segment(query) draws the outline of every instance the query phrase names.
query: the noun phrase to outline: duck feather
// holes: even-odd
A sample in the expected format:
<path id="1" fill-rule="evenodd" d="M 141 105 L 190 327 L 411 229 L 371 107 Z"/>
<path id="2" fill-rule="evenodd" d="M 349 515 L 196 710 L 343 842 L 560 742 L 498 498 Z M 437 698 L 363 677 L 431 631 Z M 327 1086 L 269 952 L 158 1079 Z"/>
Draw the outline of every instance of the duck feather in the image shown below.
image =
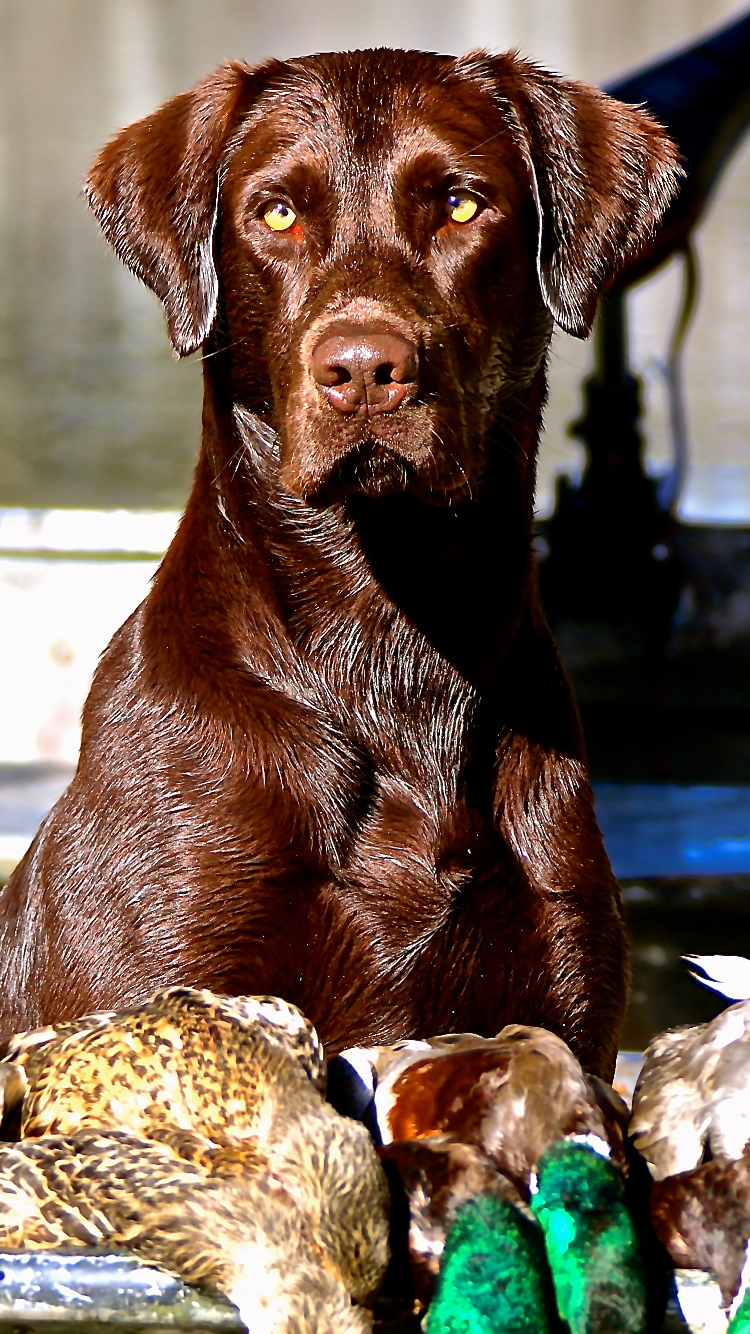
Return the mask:
<path id="1" fill-rule="evenodd" d="M 241 1177 L 209 1177 L 166 1147 L 125 1132 L 104 1133 L 89 1130 L 66 1136 L 53 1136 L 0 1147 L 0 1245 L 40 1250 L 56 1245 L 124 1247 L 147 1263 L 162 1265 L 188 1284 L 217 1288 L 238 1306 L 243 1323 L 256 1334 L 321 1334 L 362 1334 L 371 1327 L 368 1315 L 352 1306 L 344 1276 L 316 1236 L 307 1217 L 279 1180 L 267 1172 L 244 1173 Z"/>
<path id="2" fill-rule="evenodd" d="M 660 1035 L 648 1046 L 634 1094 L 630 1133 L 656 1180 L 691 1170 L 700 1163 L 707 1145 L 714 1158 L 735 1159 L 741 1156 L 750 1137 L 750 1002 L 741 1002 L 731 1006 L 707 1024 L 680 1028 Z"/>

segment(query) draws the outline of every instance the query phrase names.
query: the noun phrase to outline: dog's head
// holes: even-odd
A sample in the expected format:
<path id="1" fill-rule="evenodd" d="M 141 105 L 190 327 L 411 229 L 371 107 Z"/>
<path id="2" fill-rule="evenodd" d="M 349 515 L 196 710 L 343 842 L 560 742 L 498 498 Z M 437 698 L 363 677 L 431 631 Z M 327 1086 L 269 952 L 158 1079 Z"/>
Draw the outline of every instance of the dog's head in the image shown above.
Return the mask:
<path id="1" fill-rule="evenodd" d="M 117 253 L 163 300 L 174 350 L 184 356 L 207 340 L 220 310 L 212 350 L 224 349 L 232 398 L 267 419 L 280 436 L 280 480 L 293 492 L 316 502 L 358 490 L 373 495 L 407 489 L 441 503 L 472 493 L 495 422 L 523 398 L 543 365 L 553 321 L 580 337 L 590 329 L 598 296 L 655 227 L 675 187 L 676 148 L 644 112 L 616 102 L 594 89 L 561 79 L 513 56 L 477 53 L 458 59 L 416 52 L 382 50 L 316 56 L 253 68 L 231 63 L 118 136 L 98 157 L 86 182 L 90 204 Z"/>

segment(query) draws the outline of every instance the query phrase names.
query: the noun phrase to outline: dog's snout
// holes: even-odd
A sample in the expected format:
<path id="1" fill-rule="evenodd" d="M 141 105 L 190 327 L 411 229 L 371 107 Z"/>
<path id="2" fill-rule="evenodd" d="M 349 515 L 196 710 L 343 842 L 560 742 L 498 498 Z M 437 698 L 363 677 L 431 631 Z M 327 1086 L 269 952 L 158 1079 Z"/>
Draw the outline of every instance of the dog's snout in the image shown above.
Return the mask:
<path id="1" fill-rule="evenodd" d="M 364 410 L 370 415 L 394 411 L 399 407 L 416 384 L 418 369 L 418 353 L 416 345 L 408 338 L 395 330 L 376 331 L 353 325 L 340 325 L 329 329 L 312 353 L 310 368 L 313 378 L 322 394 L 337 411 L 346 414 Z"/>

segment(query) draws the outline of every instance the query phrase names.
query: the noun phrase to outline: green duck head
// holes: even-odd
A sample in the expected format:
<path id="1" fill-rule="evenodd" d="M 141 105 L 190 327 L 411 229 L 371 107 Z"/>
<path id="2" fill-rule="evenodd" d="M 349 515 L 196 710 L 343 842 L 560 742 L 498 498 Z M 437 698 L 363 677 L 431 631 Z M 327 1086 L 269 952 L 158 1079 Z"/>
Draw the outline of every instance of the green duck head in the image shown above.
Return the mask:
<path id="1" fill-rule="evenodd" d="M 621 1178 L 611 1161 L 586 1143 L 569 1141 L 548 1148 L 539 1161 L 536 1191 L 532 1195 L 531 1208 L 541 1224 L 559 1312 L 573 1334 L 642 1334 L 646 1324 L 646 1286 L 642 1259 L 634 1225 L 625 1202 Z"/>
<path id="2" fill-rule="evenodd" d="M 446 1238 L 436 1288 L 425 1324 L 426 1334 L 550 1334 L 557 1326 L 553 1294 L 546 1264 L 541 1230 L 510 1204 L 493 1196 L 478 1196 L 461 1207 Z"/>

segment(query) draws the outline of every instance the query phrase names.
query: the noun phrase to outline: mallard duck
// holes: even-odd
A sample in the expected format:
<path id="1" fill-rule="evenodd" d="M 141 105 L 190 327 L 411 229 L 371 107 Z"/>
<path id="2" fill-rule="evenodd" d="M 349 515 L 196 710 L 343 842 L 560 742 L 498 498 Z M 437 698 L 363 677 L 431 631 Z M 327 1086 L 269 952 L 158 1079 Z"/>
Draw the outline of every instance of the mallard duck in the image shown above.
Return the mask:
<path id="1" fill-rule="evenodd" d="M 586 1075 L 565 1042 L 545 1029 L 509 1024 L 492 1040 L 473 1034 L 450 1034 L 422 1042 L 397 1043 L 392 1047 L 345 1050 L 338 1059 L 353 1071 L 354 1101 L 365 1102 L 360 1090 L 367 1085 L 376 1136 L 382 1144 L 443 1134 L 481 1149 L 510 1180 L 517 1182 L 522 1192 L 528 1192 L 529 1179 L 545 1149 L 569 1136 L 590 1136 L 602 1152 L 625 1165 L 624 1132 L 627 1126 L 627 1108 L 611 1088 L 595 1076 Z"/>
<path id="2" fill-rule="evenodd" d="M 517 1290 L 513 1265 L 528 1265 L 535 1218 L 541 1227 L 560 1313 L 575 1334 L 602 1328 L 638 1332 L 645 1324 L 646 1292 L 640 1249 L 623 1191 L 625 1106 L 608 1086 L 584 1073 L 565 1042 L 545 1030 L 510 1024 L 494 1040 L 466 1034 L 369 1050 L 356 1049 L 341 1053 L 353 1073 L 354 1099 L 363 1104 L 362 1087 L 370 1086 L 369 1112 L 382 1145 L 380 1155 L 398 1165 L 410 1204 L 410 1244 L 415 1290 L 423 1300 L 438 1270 L 437 1287 L 429 1310 L 428 1329 L 496 1329 L 516 1328 L 515 1324 L 484 1325 L 485 1316 L 471 1308 L 473 1285 L 460 1277 L 462 1261 L 476 1239 L 482 1277 L 476 1292 L 508 1283 L 508 1302 Z M 542 1279 L 527 1314 L 515 1312 L 521 1329 L 528 1318 L 545 1324 Z M 494 1201 L 484 1209 L 473 1208 L 477 1200 Z M 493 1243 L 499 1266 L 493 1270 Z"/>
<path id="3" fill-rule="evenodd" d="M 117 1176 L 111 1243 L 132 1244 L 122 1229 L 127 1209 L 142 1253 L 146 1235 L 163 1235 L 162 1261 L 182 1275 L 182 1248 L 192 1255 L 193 1241 L 180 1233 L 178 1205 L 169 1204 L 168 1226 L 161 1227 L 160 1208 L 184 1189 L 187 1208 L 210 1236 L 214 1266 L 224 1246 L 220 1211 L 232 1209 L 235 1194 L 246 1214 L 260 1189 L 266 1202 L 259 1215 L 272 1227 L 274 1202 L 284 1211 L 290 1199 L 301 1221 L 292 1227 L 278 1260 L 292 1286 L 311 1253 L 357 1302 L 369 1299 L 383 1274 L 387 1258 L 388 1195 L 385 1177 L 365 1128 L 339 1116 L 318 1091 L 326 1068 L 315 1030 L 296 1008 L 270 997 L 222 998 L 208 992 L 174 988 L 158 993 L 144 1007 L 99 1015 L 12 1038 L 4 1062 L 6 1107 L 20 1119 L 20 1143 L 2 1150 L 0 1169 L 13 1187 L 11 1217 L 18 1221 L 21 1197 L 33 1180 L 35 1192 L 52 1194 L 68 1178 L 52 1240 L 44 1240 L 35 1211 L 21 1231 L 24 1245 L 49 1245 L 78 1240 L 76 1198 L 90 1178 L 92 1197 L 85 1207 L 110 1218 L 104 1161 Z M 247 1250 L 246 1281 L 263 1258 L 261 1241 Z M 172 1192 L 151 1194 L 159 1171 Z M 268 1329 L 286 1330 L 281 1315 Z"/>
<path id="4" fill-rule="evenodd" d="M 354 1293 L 351 1289 L 351 1266 L 339 1267 L 335 1247 L 330 1249 L 290 1191 L 256 1159 L 243 1173 L 216 1171 L 211 1177 L 166 1146 L 123 1131 L 106 1133 L 90 1129 L 66 1136 L 49 1136 L 0 1147 L 0 1246 L 36 1249 L 64 1246 L 125 1248 L 148 1263 L 164 1266 L 189 1284 L 216 1288 L 237 1305 L 244 1324 L 255 1334 L 362 1334 L 372 1326 L 368 1313 L 353 1306 L 350 1295 L 366 1299 L 380 1280 L 385 1254 L 382 1238 L 373 1248 L 372 1227 L 360 1222 L 368 1211 L 349 1202 L 350 1248 L 359 1246 L 362 1256 Z M 358 1166 L 368 1171 L 362 1154 Z"/>
<path id="5" fill-rule="evenodd" d="M 95 1013 L 76 1020 L 16 1035 L 7 1043 L 0 1065 L 0 1081 L 6 1116 L 21 1104 L 20 1133 L 24 1136 L 71 1132 L 86 1126 L 124 1126 L 150 1134 L 161 1125 L 193 1131 L 210 1139 L 238 1141 L 254 1131 L 278 1069 L 302 1073 L 319 1089 L 325 1088 L 325 1055 L 312 1025 L 296 1007 L 274 997 L 225 997 L 203 990 L 174 987 L 157 992 L 146 1004 L 130 1009 Z"/>
<path id="6" fill-rule="evenodd" d="M 750 1137 L 750 1003 L 745 999 L 729 1007 L 708 1023 L 671 1030 L 656 1037 L 646 1050 L 643 1067 L 636 1085 L 629 1133 L 656 1181 L 690 1170 L 699 1165 L 707 1149 L 716 1159 L 733 1160 L 740 1158 Z M 739 990 L 743 964 L 746 978 L 750 968 L 748 961 L 716 956 L 687 956 L 693 977 L 721 993 L 727 984 L 731 996 Z"/>

